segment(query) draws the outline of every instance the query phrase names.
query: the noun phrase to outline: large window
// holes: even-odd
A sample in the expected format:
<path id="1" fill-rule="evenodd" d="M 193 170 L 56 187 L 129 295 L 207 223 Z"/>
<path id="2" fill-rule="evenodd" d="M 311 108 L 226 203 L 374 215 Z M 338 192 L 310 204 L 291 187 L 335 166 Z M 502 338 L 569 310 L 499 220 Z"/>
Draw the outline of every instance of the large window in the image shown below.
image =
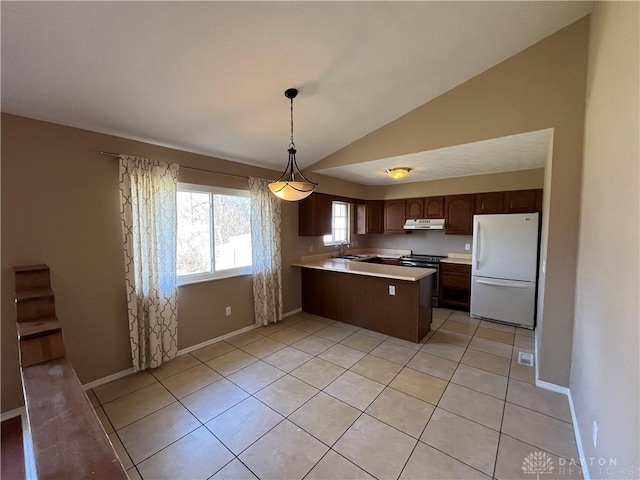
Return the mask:
<path id="1" fill-rule="evenodd" d="M 342 202 L 334 201 L 332 204 L 332 231 L 331 235 L 325 235 L 323 238 L 325 245 L 336 245 L 341 243 L 350 241 L 349 216 L 349 204 Z"/>
<path id="2" fill-rule="evenodd" d="M 252 257 L 251 247 L 250 208 L 249 192 L 238 190 L 179 183 L 178 187 L 177 200 L 177 269 L 178 283 L 182 284 L 224 277 L 251 273 Z"/>

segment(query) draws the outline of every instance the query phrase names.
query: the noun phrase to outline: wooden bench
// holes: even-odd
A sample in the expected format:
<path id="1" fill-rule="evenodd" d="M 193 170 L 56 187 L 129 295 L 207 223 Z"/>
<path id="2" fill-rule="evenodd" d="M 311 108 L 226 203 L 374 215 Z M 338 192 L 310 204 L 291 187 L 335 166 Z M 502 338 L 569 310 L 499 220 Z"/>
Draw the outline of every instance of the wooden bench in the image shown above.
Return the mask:
<path id="1" fill-rule="evenodd" d="M 55 299 L 51 289 L 49 269 L 45 264 L 14 268 L 16 313 L 22 383 L 37 479 L 128 479 L 127 475 L 113 447 L 80 383 L 73 368 L 66 358 L 62 326 L 55 314 Z"/>

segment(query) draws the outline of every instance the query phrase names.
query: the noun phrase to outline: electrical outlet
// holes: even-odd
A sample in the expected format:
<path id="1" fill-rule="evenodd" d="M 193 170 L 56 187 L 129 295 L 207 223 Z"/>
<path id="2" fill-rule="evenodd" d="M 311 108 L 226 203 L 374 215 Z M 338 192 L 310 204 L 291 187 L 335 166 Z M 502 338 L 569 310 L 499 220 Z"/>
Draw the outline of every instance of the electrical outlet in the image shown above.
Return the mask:
<path id="1" fill-rule="evenodd" d="M 470 249 L 470 245 L 471 244 L 467 243 L 465 245 L 465 251 L 469 251 Z"/>
<path id="2" fill-rule="evenodd" d="M 309 252 L 313 252 L 314 251 L 314 247 L 315 246 L 311 245 L 309 247 Z"/>
<path id="3" fill-rule="evenodd" d="M 395 286 L 393 285 L 389 285 L 389 295 L 394 296 L 395 296 L 396 292 L 395 290 Z"/>
<path id="4" fill-rule="evenodd" d="M 598 428 L 596 421 L 594 419 L 593 424 L 593 430 L 592 434 L 593 438 L 593 444 L 594 448 L 597 448 L 597 444 Z"/>
<path id="5" fill-rule="evenodd" d="M 225 308 L 225 312 L 226 316 L 230 316 L 231 314 L 231 306 L 228 306 Z"/>

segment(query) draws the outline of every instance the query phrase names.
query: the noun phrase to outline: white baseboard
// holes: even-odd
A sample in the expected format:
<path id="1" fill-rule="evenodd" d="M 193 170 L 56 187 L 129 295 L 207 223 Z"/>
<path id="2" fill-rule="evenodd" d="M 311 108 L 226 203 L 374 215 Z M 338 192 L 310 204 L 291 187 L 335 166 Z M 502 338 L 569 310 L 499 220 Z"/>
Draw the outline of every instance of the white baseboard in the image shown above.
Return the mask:
<path id="1" fill-rule="evenodd" d="M 91 389 L 95 388 L 110 382 L 114 381 L 132 374 L 134 371 L 133 367 L 130 368 L 88 383 L 82 385 L 82 387 L 85 391 Z"/>
<path id="2" fill-rule="evenodd" d="M 177 352 L 177 356 L 183 355 L 224 340 L 232 337 L 239 334 L 252 330 L 260 326 L 254 324 L 229 333 L 206 341 L 180 350 Z M 282 314 L 284 318 L 293 315 L 302 311 L 301 307 Z"/>
<path id="3" fill-rule="evenodd" d="M 535 347 L 536 356 L 535 371 L 535 385 L 541 388 L 566 395 L 568 400 L 572 419 L 572 423 L 579 459 L 585 459 L 585 455 L 582 443 L 582 438 L 580 434 L 579 426 L 571 393 L 570 388 L 544 381 L 539 379 L 538 360 L 538 344 L 536 336 Z M 582 462 L 583 464 L 581 465 L 583 478 L 585 480 L 590 480 L 590 476 L 586 462 Z"/>
<path id="4" fill-rule="evenodd" d="M 534 346 L 535 364 L 534 363 L 535 370 L 535 385 L 538 387 L 555 392 L 563 394 L 568 396 L 570 392 L 568 387 L 564 387 L 559 385 L 544 381 L 539 379 L 539 366 L 540 362 L 538 353 L 539 351 L 538 344 L 538 340 L 537 336 L 539 331 L 537 329 L 534 334 Z"/>
<path id="5" fill-rule="evenodd" d="M 176 356 L 180 356 L 191 352 L 201 348 L 223 340 L 230 337 L 256 328 L 255 324 L 230 333 L 201 343 L 178 351 Z M 135 373 L 133 367 L 96 380 L 82 385 L 82 388 L 86 391 Z"/>
<path id="6" fill-rule="evenodd" d="M 0 414 L 0 421 L 4 421 L 19 416 L 26 417 L 25 413 L 26 413 L 25 407 L 23 406 L 22 406 Z"/>
<path id="7" fill-rule="evenodd" d="M 570 394 L 569 388 L 548 382 L 540 380 L 536 377 L 535 384 L 536 386 L 544 389 L 563 394 L 567 396 Z"/>
<path id="8" fill-rule="evenodd" d="M 543 381 L 536 378 L 535 385 L 541 388 L 558 393 L 566 395 L 569 405 L 572 419 L 572 423 L 578 454 L 578 459 L 577 460 L 586 458 L 585 455 L 582 443 L 582 439 L 571 393 L 570 388 Z M 590 475 L 588 470 L 588 466 L 586 462 L 582 462 L 581 466 L 583 478 L 585 480 L 590 480 Z"/>
<path id="9" fill-rule="evenodd" d="M 245 332 L 250 331 L 258 327 L 258 326 L 254 324 L 229 333 L 206 341 L 180 350 L 177 353 L 177 357 L 197 350 L 204 347 L 217 343 L 226 339 Z"/>
<path id="10" fill-rule="evenodd" d="M 289 316 L 293 315 L 302 311 L 302 308 L 299 308 L 295 309 L 285 313 L 283 313 L 283 318 L 285 318 Z"/>
<path id="11" fill-rule="evenodd" d="M 586 458 L 582 442 L 582 438 L 580 434 L 579 426 L 572 397 L 570 389 L 566 389 L 568 390 L 568 398 L 572 420 L 578 455 L 581 460 Z M 590 480 L 590 475 L 587 462 L 586 461 L 581 464 L 583 479 L 586 480 Z"/>
<path id="12" fill-rule="evenodd" d="M 258 326 L 254 324 L 215 338 L 206 341 L 180 350 L 177 353 L 177 357 L 224 340 L 234 336 L 257 328 Z M 129 375 L 135 372 L 133 368 L 127 369 L 82 385 L 83 390 L 89 390 Z M 302 311 L 300 307 L 283 314 L 283 318 L 293 315 Z M 12 416 L 16 416 L 21 414 L 21 412 L 13 413 L 13 410 L 2 415 L 4 420 L 4 415 L 14 414 Z M 12 418 L 9 415 L 7 418 Z"/>

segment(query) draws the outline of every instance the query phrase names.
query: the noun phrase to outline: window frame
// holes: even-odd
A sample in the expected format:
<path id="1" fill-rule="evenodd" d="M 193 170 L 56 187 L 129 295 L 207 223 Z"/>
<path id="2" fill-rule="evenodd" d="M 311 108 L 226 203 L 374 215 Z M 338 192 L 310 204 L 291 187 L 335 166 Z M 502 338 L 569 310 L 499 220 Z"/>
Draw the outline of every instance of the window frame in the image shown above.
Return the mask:
<path id="1" fill-rule="evenodd" d="M 331 236 L 332 240 L 328 242 L 324 239 L 330 235 L 323 236 L 323 246 L 336 246 L 342 244 L 343 242 L 350 243 L 351 241 L 351 234 L 352 204 L 343 201 L 337 200 L 332 201 L 331 220 Z M 346 206 L 346 240 L 336 241 L 335 238 L 335 221 L 333 205 L 335 204 L 341 204 Z"/>
<path id="2" fill-rule="evenodd" d="M 213 215 L 213 208 L 211 208 L 209 214 L 210 221 L 209 232 L 210 237 L 211 261 L 212 272 L 208 272 L 180 275 L 176 274 L 177 285 L 180 286 L 199 283 L 240 276 L 252 275 L 253 271 L 253 259 L 251 265 L 216 271 L 215 268 L 215 245 L 214 238 L 215 219 Z M 250 198 L 250 192 L 247 190 L 190 183 L 178 182 L 177 192 L 203 193 Z"/>

